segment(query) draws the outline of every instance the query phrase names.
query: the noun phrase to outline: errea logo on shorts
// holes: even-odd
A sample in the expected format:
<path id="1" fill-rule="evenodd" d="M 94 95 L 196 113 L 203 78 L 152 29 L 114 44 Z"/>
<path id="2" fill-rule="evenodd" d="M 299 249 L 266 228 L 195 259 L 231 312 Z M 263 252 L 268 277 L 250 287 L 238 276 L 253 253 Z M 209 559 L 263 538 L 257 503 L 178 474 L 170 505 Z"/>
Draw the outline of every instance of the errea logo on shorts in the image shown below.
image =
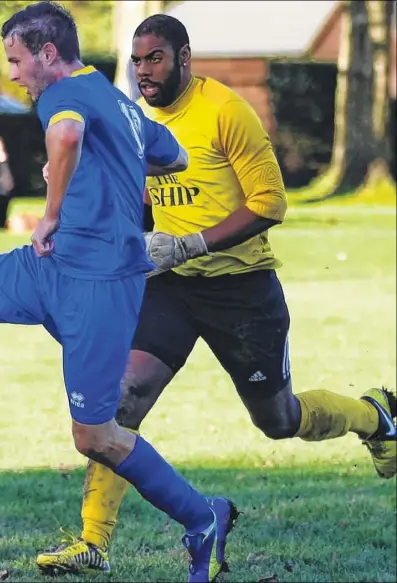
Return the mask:
<path id="1" fill-rule="evenodd" d="M 80 393 L 73 391 L 70 395 L 70 400 L 71 404 L 79 408 L 84 408 L 84 401 L 85 397 Z"/>

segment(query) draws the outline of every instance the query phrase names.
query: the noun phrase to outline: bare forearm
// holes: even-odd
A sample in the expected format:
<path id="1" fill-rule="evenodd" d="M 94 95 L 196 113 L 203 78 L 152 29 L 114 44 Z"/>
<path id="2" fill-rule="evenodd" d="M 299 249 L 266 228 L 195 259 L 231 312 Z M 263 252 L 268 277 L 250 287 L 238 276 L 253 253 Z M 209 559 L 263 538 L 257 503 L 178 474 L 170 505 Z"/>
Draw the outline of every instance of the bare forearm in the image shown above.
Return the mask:
<path id="1" fill-rule="evenodd" d="M 233 247 L 244 242 L 279 223 L 279 221 L 258 216 L 249 209 L 244 206 L 233 213 L 221 222 L 213 227 L 203 230 L 202 235 L 206 244 L 208 251 L 213 252 L 219 251 Z"/>
<path id="2" fill-rule="evenodd" d="M 242 243 L 247 240 L 277 224 L 279 221 L 258 216 L 245 206 L 233 213 L 223 221 L 215 226 L 198 233 L 177 237 L 161 232 L 153 232 L 145 234 L 146 247 L 149 255 L 155 264 L 163 271 L 184 263 L 190 259 L 203 256 L 210 253 L 230 248 Z"/>
<path id="3" fill-rule="evenodd" d="M 47 191 L 47 201 L 45 215 L 49 218 L 54 219 L 58 218 L 61 206 L 69 184 L 79 162 L 81 150 L 77 145 L 73 147 L 63 147 L 60 144 L 53 156 L 49 156 L 49 171 Z"/>
<path id="4" fill-rule="evenodd" d="M 46 142 L 49 166 L 48 167 L 47 203 L 46 205 L 45 216 L 50 219 L 58 219 L 63 200 L 70 182 L 77 167 L 80 160 L 82 139 L 82 133 L 66 128 L 62 131 L 54 125 L 54 131 L 51 127 L 47 132 L 46 137 Z"/>

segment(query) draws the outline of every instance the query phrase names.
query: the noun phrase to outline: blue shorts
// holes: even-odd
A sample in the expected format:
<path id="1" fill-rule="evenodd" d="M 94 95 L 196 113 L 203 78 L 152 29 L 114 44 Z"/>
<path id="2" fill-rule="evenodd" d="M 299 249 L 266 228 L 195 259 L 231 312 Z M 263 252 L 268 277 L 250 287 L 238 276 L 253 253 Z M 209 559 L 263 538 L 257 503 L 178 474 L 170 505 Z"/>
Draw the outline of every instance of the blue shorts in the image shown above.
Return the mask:
<path id="1" fill-rule="evenodd" d="M 91 280 L 75 279 L 61 274 L 52 258 L 38 258 L 30 245 L 0 255 L 0 323 L 43 325 L 47 330 L 63 347 L 63 365 L 65 385 L 68 395 L 70 409 L 73 419 L 82 424 L 101 424 L 111 420 L 115 416 L 120 398 L 121 380 L 124 373 L 132 340 L 134 335 L 145 286 L 145 276 L 140 274 L 120 280 Z"/>

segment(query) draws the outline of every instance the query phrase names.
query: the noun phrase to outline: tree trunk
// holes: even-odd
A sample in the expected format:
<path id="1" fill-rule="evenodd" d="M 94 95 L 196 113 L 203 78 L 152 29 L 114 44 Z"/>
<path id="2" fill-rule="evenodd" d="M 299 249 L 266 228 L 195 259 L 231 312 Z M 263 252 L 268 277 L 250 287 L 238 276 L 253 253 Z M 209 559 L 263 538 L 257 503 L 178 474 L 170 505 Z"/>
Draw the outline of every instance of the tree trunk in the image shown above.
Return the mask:
<path id="1" fill-rule="evenodd" d="M 389 128 L 390 104 L 389 82 L 390 72 L 390 46 L 393 0 L 343 0 L 345 9 L 342 18 L 341 40 L 338 64 L 338 75 L 335 105 L 335 129 L 333 155 L 329 171 L 318 181 L 317 186 L 327 197 L 354 191 L 364 183 L 377 181 L 390 175 L 390 149 L 391 138 Z"/>

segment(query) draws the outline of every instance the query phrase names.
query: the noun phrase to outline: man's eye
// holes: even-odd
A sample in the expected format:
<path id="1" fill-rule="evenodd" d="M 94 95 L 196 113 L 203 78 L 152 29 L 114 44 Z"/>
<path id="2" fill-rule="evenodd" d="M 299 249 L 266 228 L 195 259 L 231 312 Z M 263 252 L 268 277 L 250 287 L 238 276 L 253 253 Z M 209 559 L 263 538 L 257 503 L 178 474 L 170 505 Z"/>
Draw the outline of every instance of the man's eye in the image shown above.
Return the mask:
<path id="1" fill-rule="evenodd" d="M 152 57 L 152 59 L 151 59 L 153 63 L 157 63 L 161 61 L 161 58 L 159 57 Z"/>

